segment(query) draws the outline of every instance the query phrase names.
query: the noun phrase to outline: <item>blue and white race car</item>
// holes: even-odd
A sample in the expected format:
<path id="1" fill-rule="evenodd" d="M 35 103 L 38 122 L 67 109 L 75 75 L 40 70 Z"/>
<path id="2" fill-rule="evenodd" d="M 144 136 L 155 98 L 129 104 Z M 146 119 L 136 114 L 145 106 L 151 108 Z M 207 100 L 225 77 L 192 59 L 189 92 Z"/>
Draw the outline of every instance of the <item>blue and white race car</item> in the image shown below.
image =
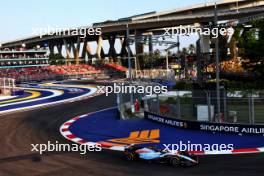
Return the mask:
<path id="1" fill-rule="evenodd" d="M 154 147 L 145 147 L 141 148 L 133 145 L 125 148 L 124 154 L 126 159 L 130 161 L 137 160 L 145 160 L 149 162 L 153 162 L 170 164 L 174 167 L 185 166 L 189 167 L 198 165 L 198 157 L 194 155 L 192 155 L 187 152 L 182 152 L 174 153 L 167 151 L 163 151 L 158 149 Z"/>

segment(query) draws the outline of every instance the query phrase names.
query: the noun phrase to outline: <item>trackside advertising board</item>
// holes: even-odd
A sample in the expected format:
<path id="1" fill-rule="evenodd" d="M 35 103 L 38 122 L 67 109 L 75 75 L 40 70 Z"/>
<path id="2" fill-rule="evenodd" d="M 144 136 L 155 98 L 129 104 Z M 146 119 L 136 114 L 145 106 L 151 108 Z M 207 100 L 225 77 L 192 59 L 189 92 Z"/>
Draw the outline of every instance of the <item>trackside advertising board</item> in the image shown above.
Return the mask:
<path id="1" fill-rule="evenodd" d="M 223 133 L 230 133 L 242 135 L 242 134 L 255 135 L 264 135 L 264 125 L 253 125 L 239 124 L 219 123 L 211 123 L 205 122 L 191 121 L 176 119 L 166 117 L 145 111 L 144 115 L 145 119 L 149 120 L 166 125 L 179 128 L 188 129 L 198 130 L 210 132 Z"/>

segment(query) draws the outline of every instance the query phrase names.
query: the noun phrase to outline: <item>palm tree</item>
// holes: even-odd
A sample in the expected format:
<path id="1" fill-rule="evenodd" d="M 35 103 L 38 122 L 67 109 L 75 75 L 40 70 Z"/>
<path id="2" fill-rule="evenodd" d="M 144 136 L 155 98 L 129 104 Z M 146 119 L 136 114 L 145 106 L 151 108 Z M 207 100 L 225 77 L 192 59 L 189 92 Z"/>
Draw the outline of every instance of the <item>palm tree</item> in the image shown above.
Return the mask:
<path id="1" fill-rule="evenodd" d="M 185 48 L 182 48 L 182 54 L 186 55 L 188 52 L 187 48 L 183 47 Z"/>
<path id="2" fill-rule="evenodd" d="M 193 54 L 195 54 L 195 50 L 196 50 L 195 46 L 192 44 L 190 44 L 188 48 L 188 53 L 192 55 Z"/>

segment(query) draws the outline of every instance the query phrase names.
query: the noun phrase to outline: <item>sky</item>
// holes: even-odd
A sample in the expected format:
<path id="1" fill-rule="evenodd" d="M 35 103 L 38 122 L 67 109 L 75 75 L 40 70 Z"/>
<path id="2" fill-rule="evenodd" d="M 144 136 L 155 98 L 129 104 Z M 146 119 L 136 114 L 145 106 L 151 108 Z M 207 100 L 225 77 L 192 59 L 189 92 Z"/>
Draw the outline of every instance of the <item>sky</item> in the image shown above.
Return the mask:
<path id="1" fill-rule="evenodd" d="M 93 23 L 116 19 L 133 15 L 154 11 L 163 11 L 170 10 L 194 4 L 206 3 L 207 2 L 211 2 L 214 0 L 92 0 L 76 0 L 72 1 L 66 0 L 47 0 L 43 1 L 33 0 L 9 0 L 1 2 L 1 8 L 0 12 L 1 20 L 0 43 L 16 39 L 34 35 L 34 29 L 39 28 L 47 28 L 47 26 L 68 28 L 73 27 L 87 26 Z"/>

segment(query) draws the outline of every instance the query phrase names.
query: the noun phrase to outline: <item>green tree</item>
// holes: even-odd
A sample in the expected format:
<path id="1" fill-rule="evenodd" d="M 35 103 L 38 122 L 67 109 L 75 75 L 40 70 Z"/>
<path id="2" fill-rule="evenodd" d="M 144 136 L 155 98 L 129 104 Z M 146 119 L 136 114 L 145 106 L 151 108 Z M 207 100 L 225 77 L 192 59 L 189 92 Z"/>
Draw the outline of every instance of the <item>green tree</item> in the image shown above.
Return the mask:
<path id="1" fill-rule="evenodd" d="M 192 44 L 190 44 L 188 48 L 188 53 L 192 55 L 195 54 L 196 50 L 195 46 Z"/>
<path id="2" fill-rule="evenodd" d="M 156 49 L 154 52 L 153 57 L 157 59 L 161 57 L 161 53 L 159 49 Z"/>
<path id="3" fill-rule="evenodd" d="M 57 53 L 58 54 L 50 54 L 49 56 L 49 60 L 51 65 L 61 65 L 65 64 L 65 59 L 62 55 Z"/>
<path id="4" fill-rule="evenodd" d="M 235 35 L 238 39 L 238 46 L 240 49 L 240 53 L 244 61 L 245 61 L 243 66 L 246 69 L 250 72 L 256 73 L 261 76 L 264 75 L 264 24 L 264 20 L 259 20 L 251 22 L 252 27 L 250 28 L 242 28 L 240 25 Z M 238 33 L 242 32 L 240 30 L 244 30 L 243 34 L 239 37 Z"/>

